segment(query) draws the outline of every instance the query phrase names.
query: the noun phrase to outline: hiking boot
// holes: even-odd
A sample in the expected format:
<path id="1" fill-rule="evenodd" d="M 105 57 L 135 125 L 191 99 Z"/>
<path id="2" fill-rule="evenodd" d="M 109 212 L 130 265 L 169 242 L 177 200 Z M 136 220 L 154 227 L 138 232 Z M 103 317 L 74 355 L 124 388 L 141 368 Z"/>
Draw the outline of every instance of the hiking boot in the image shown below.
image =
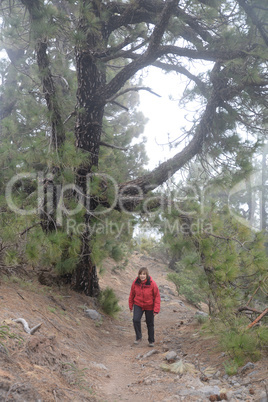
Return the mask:
<path id="1" fill-rule="evenodd" d="M 136 343 L 136 345 L 141 343 L 142 338 L 138 339 L 137 338 L 134 342 L 135 345 Z"/>
<path id="2" fill-rule="evenodd" d="M 154 347 L 154 343 L 153 342 L 149 342 L 149 347 Z"/>

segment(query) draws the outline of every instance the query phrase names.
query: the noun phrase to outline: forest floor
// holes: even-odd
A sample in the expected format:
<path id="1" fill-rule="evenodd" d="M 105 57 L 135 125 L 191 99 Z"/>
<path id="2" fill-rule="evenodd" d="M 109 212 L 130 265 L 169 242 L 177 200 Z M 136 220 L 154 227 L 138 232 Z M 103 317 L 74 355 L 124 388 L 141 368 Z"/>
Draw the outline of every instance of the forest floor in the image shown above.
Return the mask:
<path id="1" fill-rule="evenodd" d="M 183 298 L 177 296 L 174 285 L 166 280 L 167 270 L 165 264 L 150 257 L 136 253 L 130 259 L 127 267 L 123 270 L 116 267 L 116 263 L 110 260 L 105 261 L 100 282 L 101 290 L 108 286 L 113 288 L 119 300 L 121 310 L 116 318 L 111 318 L 101 312 L 93 299 L 71 291 L 68 286 L 52 287 L 42 285 L 38 282 L 36 272 L 30 269 L 20 268 L 14 269 L 0 279 L 0 401 L 91 401 L 102 402 L 129 401 L 133 402 L 148 401 L 203 401 L 216 400 L 243 401 L 267 401 L 268 394 L 267 383 L 268 374 L 267 355 L 261 360 L 239 369 L 238 375 L 232 376 L 225 375 L 224 364 L 229 358 L 219 348 L 214 338 L 201 335 L 201 326 L 195 318 L 197 309 L 188 304 Z M 131 315 L 128 308 L 128 297 L 131 284 L 137 274 L 138 269 L 144 266 L 149 269 L 150 274 L 159 286 L 162 301 L 160 314 L 155 317 L 155 330 L 156 340 L 154 348 L 148 348 L 146 324 L 142 321 L 143 339 L 140 345 L 132 344 L 135 339 Z M 19 318 L 25 319 L 31 328 L 40 323 L 41 327 L 32 335 L 26 333 L 21 323 L 12 321 Z M 93 320 L 86 314 L 85 309 L 96 309 L 101 315 L 101 319 Z M 168 371 L 179 362 L 189 371 L 182 373 Z M 166 372 L 161 366 L 166 365 Z"/>

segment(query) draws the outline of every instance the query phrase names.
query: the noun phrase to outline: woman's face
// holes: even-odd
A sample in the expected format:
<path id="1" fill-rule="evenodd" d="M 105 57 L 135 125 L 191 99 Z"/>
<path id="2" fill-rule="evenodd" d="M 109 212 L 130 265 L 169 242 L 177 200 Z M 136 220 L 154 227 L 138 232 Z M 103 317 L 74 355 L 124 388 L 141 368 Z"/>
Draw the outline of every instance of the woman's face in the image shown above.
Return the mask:
<path id="1" fill-rule="evenodd" d="M 139 275 L 139 279 L 142 281 L 146 280 L 147 278 L 146 272 L 144 271 L 142 271 Z"/>

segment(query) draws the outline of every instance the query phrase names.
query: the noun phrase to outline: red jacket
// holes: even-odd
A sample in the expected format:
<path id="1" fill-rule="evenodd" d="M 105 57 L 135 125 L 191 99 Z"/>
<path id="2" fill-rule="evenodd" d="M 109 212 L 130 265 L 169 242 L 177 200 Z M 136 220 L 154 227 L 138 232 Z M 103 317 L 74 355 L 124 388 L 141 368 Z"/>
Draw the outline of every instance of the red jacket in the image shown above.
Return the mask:
<path id="1" fill-rule="evenodd" d="M 150 277 L 145 281 L 141 282 L 138 276 L 132 284 L 130 293 L 129 298 L 129 307 L 132 311 L 134 304 L 140 306 L 144 310 L 152 310 L 156 313 L 160 313 L 160 294 L 157 285 L 154 280 Z"/>

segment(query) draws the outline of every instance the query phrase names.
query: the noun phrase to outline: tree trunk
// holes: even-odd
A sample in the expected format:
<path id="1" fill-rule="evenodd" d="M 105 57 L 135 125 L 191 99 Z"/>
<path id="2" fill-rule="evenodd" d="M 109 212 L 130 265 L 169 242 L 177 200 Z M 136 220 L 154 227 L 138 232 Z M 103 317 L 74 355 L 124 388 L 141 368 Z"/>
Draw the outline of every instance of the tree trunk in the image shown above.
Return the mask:
<path id="1" fill-rule="evenodd" d="M 93 297 L 97 297 L 100 291 L 97 274 L 97 270 L 95 265 L 92 260 L 91 253 L 90 242 L 91 238 L 90 233 L 90 217 L 87 213 L 85 217 L 86 228 L 85 232 L 82 234 L 82 238 L 81 253 L 80 252 L 81 257 L 72 276 L 72 288 L 79 292 L 83 292 L 87 295 Z"/>
<path id="2" fill-rule="evenodd" d="M 86 40 L 76 47 L 77 80 L 78 84 L 77 95 L 78 111 L 75 130 L 76 143 L 76 147 L 88 152 L 88 162 L 78 168 L 76 174 L 76 183 L 83 192 L 86 211 L 84 218 L 85 230 L 81 236 L 81 245 L 80 260 L 75 269 L 72 279 L 73 288 L 78 291 L 82 291 L 86 294 L 94 297 L 98 295 L 100 290 L 98 280 L 96 267 L 92 259 L 90 224 L 92 219 L 92 214 L 99 203 L 88 193 L 88 183 L 91 179 L 90 174 L 98 165 L 99 151 L 103 117 L 104 113 L 104 104 L 98 95 L 106 83 L 105 69 L 99 65 L 97 61 L 92 54 L 92 50 L 97 46 L 101 46 L 102 42 L 101 32 L 98 32 L 95 37 L 93 33 L 89 33 Z M 88 30 L 88 21 L 82 17 L 79 24 L 79 28 L 82 33 Z"/>

